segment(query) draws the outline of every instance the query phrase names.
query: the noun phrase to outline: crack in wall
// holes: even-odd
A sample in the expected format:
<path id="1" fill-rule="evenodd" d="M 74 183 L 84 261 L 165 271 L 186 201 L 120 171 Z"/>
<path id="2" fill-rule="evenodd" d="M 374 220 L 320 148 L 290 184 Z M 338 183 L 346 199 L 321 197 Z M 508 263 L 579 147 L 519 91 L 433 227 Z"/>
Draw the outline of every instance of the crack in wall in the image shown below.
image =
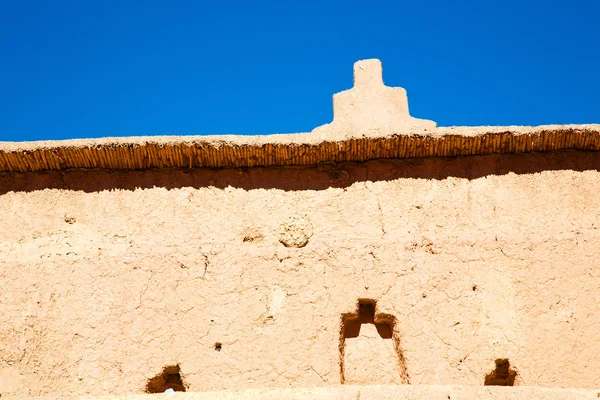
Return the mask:
<path id="1" fill-rule="evenodd" d="M 381 202 L 378 194 L 377 194 L 370 188 L 368 184 L 373 184 L 369 182 L 365 182 L 364 185 L 365 189 L 371 193 L 375 198 L 376 200 L 379 213 L 379 218 L 380 228 L 382 232 L 381 238 L 383 238 L 386 234 L 385 226 L 384 221 L 384 216 L 383 211 L 381 206 Z"/>

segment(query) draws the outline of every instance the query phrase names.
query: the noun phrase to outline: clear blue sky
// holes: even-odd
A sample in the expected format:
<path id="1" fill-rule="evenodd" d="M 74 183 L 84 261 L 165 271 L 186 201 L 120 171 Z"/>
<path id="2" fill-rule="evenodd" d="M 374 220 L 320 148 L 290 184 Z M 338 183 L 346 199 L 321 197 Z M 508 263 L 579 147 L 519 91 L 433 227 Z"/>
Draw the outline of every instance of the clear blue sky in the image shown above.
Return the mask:
<path id="1" fill-rule="evenodd" d="M 30 140 L 139 135 L 235 133 L 240 134 L 302 132 L 332 120 L 331 94 L 352 87 L 352 62 L 366 58 L 380 58 L 383 63 L 385 84 L 407 88 L 412 115 L 435 120 L 441 125 L 534 125 L 556 123 L 600 123 L 600 0 L 530 1 L 447 1 L 319 1 L 315 0 L 223 1 L 0 0 L 0 140 Z"/>

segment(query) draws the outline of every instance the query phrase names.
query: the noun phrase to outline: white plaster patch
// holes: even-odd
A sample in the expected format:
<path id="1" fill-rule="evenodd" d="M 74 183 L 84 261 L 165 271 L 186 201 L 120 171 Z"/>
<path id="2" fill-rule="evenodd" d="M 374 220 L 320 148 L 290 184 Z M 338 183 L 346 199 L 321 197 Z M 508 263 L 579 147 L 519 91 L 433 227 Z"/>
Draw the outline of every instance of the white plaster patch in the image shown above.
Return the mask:
<path id="1" fill-rule="evenodd" d="M 283 309 L 285 302 L 285 298 L 287 297 L 287 293 L 284 290 L 277 286 L 272 287 L 269 295 L 269 299 L 268 306 L 269 316 L 273 317 L 279 313 Z"/>

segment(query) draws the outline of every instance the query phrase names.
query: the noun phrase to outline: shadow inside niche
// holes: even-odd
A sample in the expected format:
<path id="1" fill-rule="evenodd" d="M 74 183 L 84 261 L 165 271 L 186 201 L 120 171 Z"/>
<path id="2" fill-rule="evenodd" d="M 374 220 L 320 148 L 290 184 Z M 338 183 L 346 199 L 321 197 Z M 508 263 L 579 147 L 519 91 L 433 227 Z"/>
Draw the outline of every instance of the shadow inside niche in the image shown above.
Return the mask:
<path id="1" fill-rule="evenodd" d="M 162 372 L 149 380 L 146 386 L 146 393 L 164 393 L 167 389 L 172 389 L 177 392 L 185 392 L 186 390 L 180 374 L 180 368 L 177 364 L 173 366 L 167 366 L 163 368 Z"/>
<path id="2" fill-rule="evenodd" d="M 484 386 L 514 386 L 517 375 L 517 372 L 510 367 L 510 363 L 508 359 L 495 359 L 495 369 L 486 375 L 484 383 Z"/>
<path id="3" fill-rule="evenodd" d="M 383 339 L 392 339 L 392 329 L 391 322 L 385 322 L 375 323 L 375 304 L 370 302 L 359 302 L 358 316 L 351 318 L 346 318 L 343 330 L 344 339 L 359 337 L 361 325 L 366 324 L 374 324 L 379 335 Z"/>
<path id="4" fill-rule="evenodd" d="M 393 375 L 383 376 L 388 372 L 392 372 L 388 365 L 397 365 L 397 369 L 395 373 L 399 373 L 398 379 L 397 383 L 408 384 L 410 383 L 403 351 L 400 345 L 400 339 L 395 329 L 397 321 L 393 315 L 378 313 L 376 312 L 377 304 L 375 300 L 369 299 L 359 299 L 356 313 L 342 314 L 339 348 L 340 356 L 340 379 L 342 384 L 347 383 L 347 378 L 352 378 L 351 382 L 356 384 L 356 372 L 363 369 L 376 368 L 384 374 L 379 377 L 392 381 L 396 379 Z M 393 347 L 393 359 L 382 359 L 375 361 L 380 365 L 352 365 L 353 377 L 348 377 L 348 371 L 346 363 L 346 351 L 347 339 L 354 339 L 361 336 L 361 327 L 368 324 L 374 325 L 376 331 L 379 338 L 386 341 L 391 339 L 389 344 Z"/>
<path id="5" fill-rule="evenodd" d="M 561 151 L 548 153 L 503 154 L 449 158 L 437 157 L 414 159 L 378 159 L 360 163 L 354 162 L 292 167 L 266 167 L 218 169 L 214 168 L 182 169 L 110 170 L 79 169 L 75 170 L 20 173 L 0 172 L 0 195 L 9 192 L 28 192 L 46 189 L 59 189 L 89 192 L 97 192 L 107 190 L 129 190 L 159 188 L 167 189 L 213 187 L 220 189 L 231 187 L 247 190 L 275 188 L 288 191 L 301 190 L 323 190 L 333 187 L 347 187 L 355 183 L 369 181 L 387 181 L 406 178 L 442 180 L 451 177 L 474 179 L 489 175 L 530 174 L 544 171 L 563 170 L 583 171 L 588 170 L 600 171 L 600 152 L 584 151 Z"/>

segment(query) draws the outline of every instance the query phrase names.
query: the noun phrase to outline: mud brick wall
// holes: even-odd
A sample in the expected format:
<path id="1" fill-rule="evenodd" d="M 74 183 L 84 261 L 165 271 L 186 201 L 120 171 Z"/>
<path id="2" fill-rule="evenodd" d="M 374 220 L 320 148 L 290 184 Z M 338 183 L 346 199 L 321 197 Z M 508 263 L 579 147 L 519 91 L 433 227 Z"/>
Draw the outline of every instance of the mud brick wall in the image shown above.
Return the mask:
<path id="1" fill-rule="evenodd" d="M 487 383 L 582 388 L 597 387 L 600 368 L 600 201 L 600 155 L 596 152 L 560 152 L 401 160 L 382 160 L 314 166 L 237 169 L 170 169 L 129 171 L 83 170 L 3 173 L 0 180 L 0 358 L 3 396 L 138 393 L 162 389 L 165 382 L 193 391 L 258 388 L 274 388 L 387 383 L 480 385 Z"/>

